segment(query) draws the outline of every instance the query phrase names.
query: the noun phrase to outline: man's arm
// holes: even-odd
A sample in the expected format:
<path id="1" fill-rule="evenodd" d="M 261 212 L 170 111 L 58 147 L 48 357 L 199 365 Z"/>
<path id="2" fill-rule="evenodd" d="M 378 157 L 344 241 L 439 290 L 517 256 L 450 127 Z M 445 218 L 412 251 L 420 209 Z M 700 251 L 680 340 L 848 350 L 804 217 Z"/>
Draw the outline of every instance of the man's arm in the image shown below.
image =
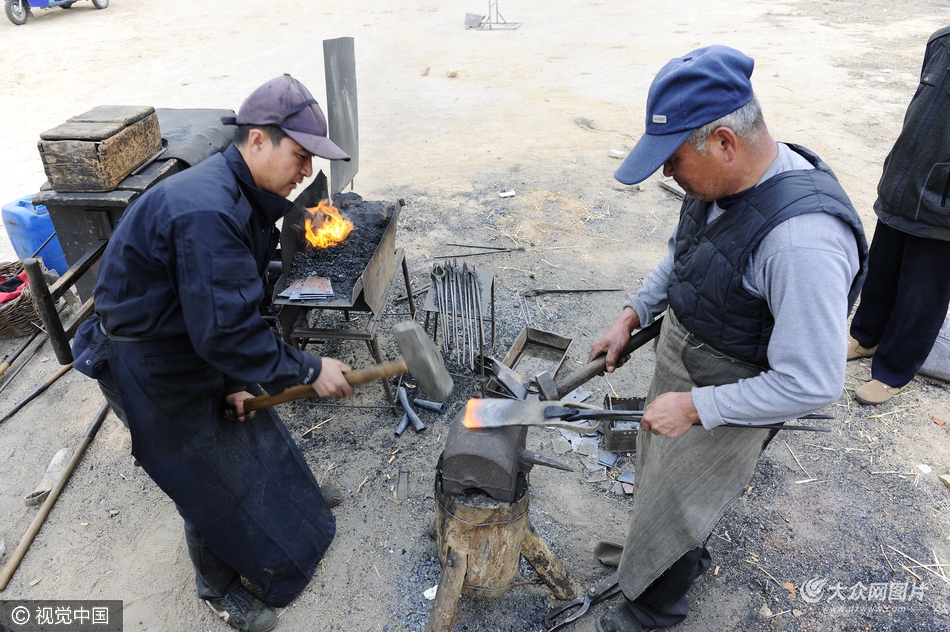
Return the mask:
<path id="1" fill-rule="evenodd" d="M 200 356 L 235 380 L 247 383 L 259 383 L 269 392 L 278 392 L 290 386 L 302 384 L 317 384 L 322 374 L 323 361 L 319 357 L 298 351 L 277 338 L 257 310 L 263 295 L 263 287 L 254 257 L 240 238 L 240 230 L 224 215 L 214 212 L 196 212 L 178 218 L 174 232 L 174 270 L 185 322 L 193 345 Z M 328 390 L 339 393 L 347 391 L 339 382 L 342 371 L 339 366 L 324 377 Z"/>
<path id="2" fill-rule="evenodd" d="M 788 220 L 772 231 L 758 247 L 754 261 L 754 283 L 769 305 L 775 320 L 768 350 L 770 369 L 755 377 L 724 386 L 693 388 L 691 398 L 705 428 L 710 429 L 727 422 L 744 423 L 775 423 L 813 412 L 837 400 L 843 390 L 847 336 L 848 292 L 859 267 L 857 247 L 850 227 L 844 222 L 824 213 L 813 213 Z"/>

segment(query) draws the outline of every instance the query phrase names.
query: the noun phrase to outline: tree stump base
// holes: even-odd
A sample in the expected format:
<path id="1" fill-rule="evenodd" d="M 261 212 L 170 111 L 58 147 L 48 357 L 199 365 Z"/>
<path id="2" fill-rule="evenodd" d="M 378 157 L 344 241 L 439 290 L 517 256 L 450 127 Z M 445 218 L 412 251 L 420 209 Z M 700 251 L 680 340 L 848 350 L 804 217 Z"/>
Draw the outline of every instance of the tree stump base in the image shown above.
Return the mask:
<path id="1" fill-rule="evenodd" d="M 499 502 L 484 494 L 476 492 L 458 496 L 443 493 L 441 476 L 437 475 L 435 488 L 436 504 L 435 536 L 438 543 L 442 571 L 435 600 L 425 632 L 450 632 L 462 593 L 497 598 L 510 587 L 517 575 L 521 556 L 525 557 L 558 600 L 577 598 L 582 591 L 537 533 L 528 520 L 529 495 L 526 480 L 520 498 L 512 503 Z"/>

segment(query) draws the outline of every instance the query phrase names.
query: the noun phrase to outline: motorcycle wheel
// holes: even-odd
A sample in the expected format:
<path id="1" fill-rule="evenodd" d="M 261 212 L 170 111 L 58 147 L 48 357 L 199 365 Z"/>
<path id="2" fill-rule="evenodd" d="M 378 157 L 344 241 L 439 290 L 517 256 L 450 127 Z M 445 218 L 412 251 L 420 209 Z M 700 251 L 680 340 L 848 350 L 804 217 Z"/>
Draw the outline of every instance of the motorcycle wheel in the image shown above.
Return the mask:
<path id="1" fill-rule="evenodd" d="M 109 0 L 92 0 L 93 5 L 98 9 L 105 9 L 109 4 Z"/>
<path id="2" fill-rule="evenodd" d="M 29 10 L 26 3 L 26 0 L 5 0 L 5 12 L 10 21 L 16 25 L 22 25 L 26 23 L 29 15 Z"/>

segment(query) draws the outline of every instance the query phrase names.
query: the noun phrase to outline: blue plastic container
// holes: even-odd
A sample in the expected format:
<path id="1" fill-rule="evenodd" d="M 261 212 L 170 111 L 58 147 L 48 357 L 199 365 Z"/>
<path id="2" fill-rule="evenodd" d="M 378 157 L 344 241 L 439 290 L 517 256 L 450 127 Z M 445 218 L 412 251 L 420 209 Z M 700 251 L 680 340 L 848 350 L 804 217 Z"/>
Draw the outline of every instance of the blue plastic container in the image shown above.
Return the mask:
<path id="1" fill-rule="evenodd" d="M 18 257 L 22 260 L 33 255 L 40 246 L 54 233 L 55 229 L 45 206 L 34 207 L 31 202 L 32 196 L 27 196 L 2 206 L 2 220 L 8 236 Z M 38 254 L 48 269 L 54 269 L 62 276 L 68 268 L 58 236 L 55 236 Z"/>

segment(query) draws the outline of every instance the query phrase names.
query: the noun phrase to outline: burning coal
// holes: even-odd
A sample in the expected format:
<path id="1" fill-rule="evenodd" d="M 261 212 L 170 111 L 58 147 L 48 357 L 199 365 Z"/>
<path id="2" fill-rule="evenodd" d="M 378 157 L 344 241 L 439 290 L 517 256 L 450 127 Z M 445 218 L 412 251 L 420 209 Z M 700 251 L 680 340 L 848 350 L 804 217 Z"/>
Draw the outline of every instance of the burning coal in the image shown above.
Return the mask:
<path id="1" fill-rule="evenodd" d="M 312 246 L 323 249 L 342 243 L 354 227 L 352 222 L 342 217 L 337 208 L 329 204 L 329 200 L 321 200 L 316 207 L 306 209 L 311 216 L 305 220 L 305 234 L 307 239 Z"/>

